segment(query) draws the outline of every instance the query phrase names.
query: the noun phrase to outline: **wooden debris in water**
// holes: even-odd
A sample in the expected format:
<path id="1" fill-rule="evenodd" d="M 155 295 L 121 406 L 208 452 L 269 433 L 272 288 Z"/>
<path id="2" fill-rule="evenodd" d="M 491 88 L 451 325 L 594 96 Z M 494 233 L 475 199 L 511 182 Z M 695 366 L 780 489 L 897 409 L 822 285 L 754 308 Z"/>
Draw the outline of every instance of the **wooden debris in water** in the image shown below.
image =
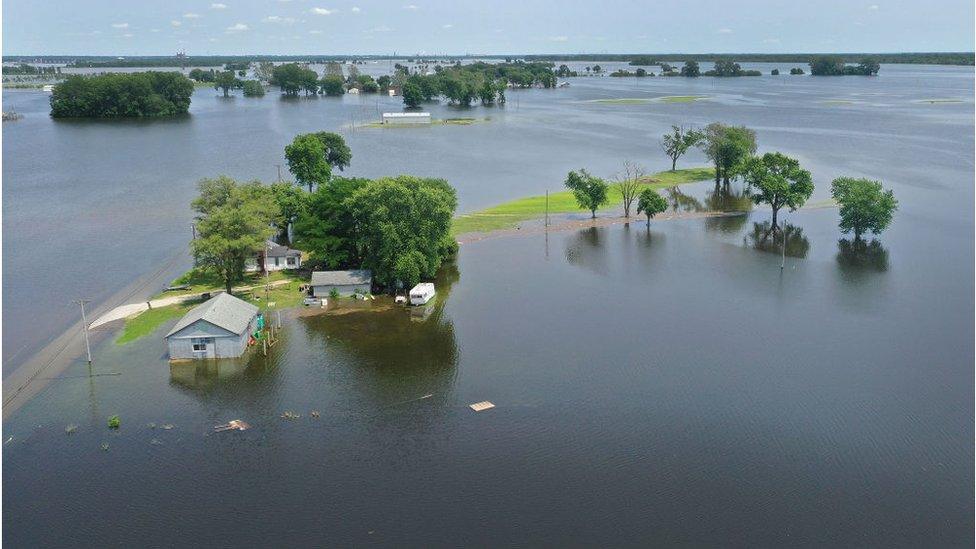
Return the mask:
<path id="1" fill-rule="evenodd" d="M 320 416 L 320 412 L 316 410 L 312 410 L 310 413 L 310 416 L 314 418 L 319 418 Z"/>
<path id="2" fill-rule="evenodd" d="M 489 401 L 483 401 L 469 405 L 470 408 L 475 411 L 478 412 L 490 409 L 496 407 L 493 403 Z"/>
<path id="3" fill-rule="evenodd" d="M 163 426 L 160 427 L 165 430 L 171 430 L 175 427 L 174 426 L 173 424 L 167 424 L 169 423 L 161 425 Z"/>
<path id="4" fill-rule="evenodd" d="M 222 432 L 226 431 L 235 430 L 242 431 L 251 428 L 249 424 L 239 419 L 235 419 L 225 424 L 215 426 L 214 429 L 215 432 Z"/>
<path id="5" fill-rule="evenodd" d="M 104 451 L 108 451 L 109 449 L 109 444 L 103 442 L 101 445 L 101 450 Z"/>
<path id="6" fill-rule="evenodd" d="M 282 413 L 280 417 L 284 419 L 297 419 L 301 417 L 301 415 L 291 411 L 284 411 L 286 412 Z"/>
<path id="7" fill-rule="evenodd" d="M 78 429 L 78 425 L 74 424 L 70 424 L 65 427 L 65 433 L 69 435 L 73 433 Z"/>

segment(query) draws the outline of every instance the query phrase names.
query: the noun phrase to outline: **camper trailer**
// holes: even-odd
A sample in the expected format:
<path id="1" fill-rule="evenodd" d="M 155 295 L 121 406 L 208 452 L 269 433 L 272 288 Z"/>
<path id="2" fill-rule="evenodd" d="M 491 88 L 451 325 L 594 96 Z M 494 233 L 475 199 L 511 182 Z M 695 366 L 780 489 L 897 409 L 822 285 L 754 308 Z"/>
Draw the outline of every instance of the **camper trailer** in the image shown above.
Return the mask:
<path id="1" fill-rule="evenodd" d="M 411 305 L 423 305 L 430 301 L 435 296 L 435 286 L 431 283 L 420 283 L 411 289 L 409 295 Z"/>

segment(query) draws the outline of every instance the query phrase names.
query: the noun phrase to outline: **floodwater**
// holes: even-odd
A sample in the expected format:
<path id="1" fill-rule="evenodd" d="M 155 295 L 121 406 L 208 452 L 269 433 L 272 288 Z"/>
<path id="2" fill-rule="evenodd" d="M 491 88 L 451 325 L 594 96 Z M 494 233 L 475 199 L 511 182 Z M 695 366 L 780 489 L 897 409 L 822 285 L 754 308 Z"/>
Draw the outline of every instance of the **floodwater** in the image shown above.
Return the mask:
<path id="1" fill-rule="evenodd" d="M 973 542 L 973 68 L 885 66 L 878 78 L 767 77 L 720 80 L 578 78 L 566 89 L 511 92 L 505 109 L 432 107 L 435 116 L 491 117 L 481 124 L 420 129 L 342 129 L 354 153 L 350 174 L 370 176 L 404 172 L 445 177 L 458 188 L 462 211 L 558 187 L 567 170 L 582 167 L 610 176 L 628 159 L 656 170 L 668 166 L 655 141 L 670 124 L 737 123 L 756 128 L 762 149 L 794 154 L 815 175 L 815 201 L 825 198 L 830 179 L 842 174 L 878 178 L 895 191 L 901 206 L 891 229 L 869 244 L 853 244 L 839 233 L 833 207 L 788 213 L 786 252 L 765 237 L 770 213 L 760 209 L 739 217 L 679 220 L 491 239 L 463 246 L 456 265 L 442 271 L 434 304 L 427 312 L 401 309 L 286 318 L 282 340 L 266 358 L 170 369 L 160 334 L 120 348 L 107 339 L 95 347 L 96 373 L 121 373 L 91 377 L 80 360 L 4 424 L 4 532 L 12 545 L 516 545 L 714 545 L 971 546 Z M 335 128 L 377 112 L 377 98 L 225 100 L 200 90 L 188 118 L 163 122 L 53 122 L 40 92 L 4 92 L 5 105 L 27 116 L 4 126 L 4 371 L 17 344 L 73 319 L 70 298 L 107 296 L 180 252 L 189 234 L 189 203 L 196 178 L 217 174 L 273 179 L 285 145 L 296 132 Z M 701 183 L 667 196 L 680 211 L 736 201 Z M 604 104 L 591 99 L 707 95 L 695 103 Z M 211 434 L 211 426 L 238 418 L 252 424 L 249 431 Z M 466 405 L 483 399 L 498 407 L 476 414 Z M 107 416 L 121 414 L 120 432 L 105 429 Z M 379 97 L 379 111 L 394 109 L 396 101 Z M 923 99 L 958 99 L 961 103 L 926 103 Z M 696 152 L 682 163 L 702 163 Z"/>

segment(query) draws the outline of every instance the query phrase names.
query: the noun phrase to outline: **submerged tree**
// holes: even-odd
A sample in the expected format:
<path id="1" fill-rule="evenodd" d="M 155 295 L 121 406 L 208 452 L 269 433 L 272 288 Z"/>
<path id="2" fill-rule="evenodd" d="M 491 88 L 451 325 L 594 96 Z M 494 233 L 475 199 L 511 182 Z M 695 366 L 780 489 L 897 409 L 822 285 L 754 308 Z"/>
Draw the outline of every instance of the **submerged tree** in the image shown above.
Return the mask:
<path id="1" fill-rule="evenodd" d="M 855 240 L 860 240 L 862 233 L 869 231 L 874 234 L 879 234 L 885 230 L 892 221 L 894 213 L 897 209 L 898 203 L 891 190 L 884 191 L 881 182 L 862 178 L 841 177 L 833 180 L 831 187 L 831 196 L 840 204 L 840 228 L 843 234 L 854 232 Z"/>
<path id="2" fill-rule="evenodd" d="M 705 133 L 698 130 L 692 129 L 685 129 L 684 127 L 673 125 L 671 132 L 663 136 L 660 143 L 662 149 L 672 161 L 671 171 L 676 171 L 676 161 L 687 152 L 691 148 L 700 145 L 705 139 Z"/>
<path id="3" fill-rule="evenodd" d="M 638 199 L 638 205 L 637 214 L 643 213 L 647 218 L 647 227 L 649 228 L 650 219 L 655 215 L 666 211 L 668 207 L 667 201 L 651 188 L 644 188 L 641 192 Z"/>
<path id="4" fill-rule="evenodd" d="M 644 168 L 628 161 L 624 163 L 624 169 L 623 173 L 618 175 L 614 187 L 619 193 L 622 199 L 625 217 L 629 218 L 632 205 L 637 198 L 639 192 L 644 185 L 645 172 Z"/>
<path id="5" fill-rule="evenodd" d="M 571 190 L 580 208 L 583 208 L 591 211 L 591 217 L 595 219 L 595 212 L 601 206 L 609 203 L 609 187 L 605 181 L 588 173 L 584 168 L 578 171 L 570 171 L 565 181 L 565 186 Z"/>
<path id="6" fill-rule="evenodd" d="M 233 71 L 224 71 L 216 73 L 214 84 L 214 89 L 221 89 L 224 97 L 229 97 L 229 89 L 233 89 L 241 86 L 242 84 Z"/>
<path id="7" fill-rule="evenodd" d="M 777 213 L 784 206 L 793 211 L 803 205 L 813 192 L 814 186 L 810 172 L 801 168 L 798 161 L 779 153 L 766 153 L 761 157 L 753 158 L 747 163 L 744 173 L 744 178 L 750 189 L 752 200 L 757 204 L 767 203 L 772 209 L 772 231 L 777 230 Z"/>
<path id="8" fill-rule="evenodd" d="M 746 162 L 757 150 L 756 135 L 754 131 L 743 126 L 729 126 L 719 123 L 712 123 L 707 126 L 704 132 L 704 138 L 699 142 L 699 146 L 715 166 L 715 178 L 716 184 L 723 182 L 727 186 L 732 179 L 740 175 L 745 166 Z"/>

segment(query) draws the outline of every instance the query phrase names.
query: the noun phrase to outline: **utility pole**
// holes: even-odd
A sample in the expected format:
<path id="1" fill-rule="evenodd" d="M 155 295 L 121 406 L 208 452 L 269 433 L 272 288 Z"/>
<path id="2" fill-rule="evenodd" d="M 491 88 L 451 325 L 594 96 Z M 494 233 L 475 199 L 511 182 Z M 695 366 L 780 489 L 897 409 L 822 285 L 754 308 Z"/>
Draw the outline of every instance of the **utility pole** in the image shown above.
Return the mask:
<path id="1" fill-rule="evenodd" d="M 93 361 L 92 360 L 88 330 L 88 323 L 85 308 L 85 304 L 90 302 L 90 300 L 78 299 L 73 302 L 80 305 L 82 315 L 84 336 L 88 363 L 90 367 Z"/>
<path id="2" fill-rule="evenodd" d="M 545 207 L 545 225 L 547 228 L 550 224 L 549 219 L 549 192 L 547 188 L 546 192 Z"/>
<path id="3" fill-rule="evenodd" d="M 280 182 L 282 181 L 281 172 L 281 164 L 276 164 L 277 170 L 278 182 Z"/>

